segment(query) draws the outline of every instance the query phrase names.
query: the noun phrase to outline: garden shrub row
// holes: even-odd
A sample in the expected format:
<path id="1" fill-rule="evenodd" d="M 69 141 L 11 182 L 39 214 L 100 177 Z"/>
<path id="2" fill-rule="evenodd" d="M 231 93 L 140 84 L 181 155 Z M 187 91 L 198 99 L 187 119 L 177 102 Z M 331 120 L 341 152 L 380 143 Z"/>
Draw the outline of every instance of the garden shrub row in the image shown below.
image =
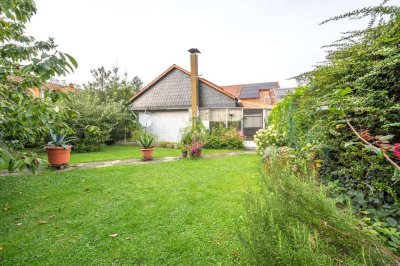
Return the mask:
<path id="1" fill-rule="evenodd" d="M 375 18 L 383 18 L 377 25 L 372 19 L 370 27 L 361 31 L 348 33 L 338 42 L 331 46 L 327 58 L 327 63 L 318 67 L 314 70 L 298 77 L 306 82 L 305 86 L 297 88 L 294 94 L 287 97 L 272 110 L 266 130 L 259 131 L 256 138 L 260 154 L 269 146 L 288 146 L 300 152 L 312 147 L 315 152 L 314 160 L 319 162 L 318 176 L 321 182 L 329 187 L 331 196 L 335 198 L 338 206 L 344 205 L 350 200 L 352 212 L 372 228 L 372 233 L 377 234 L 384 243 L 397 252 L 400 250 L 400 172 L 396 166 L 400 164 L 400 8 L 395 6 L 372 7 L 349 13 L 332 20 L 346 17 L 353 18 L 371 15 Z M 358 137 L 351 127 L 358 133 Z"/>

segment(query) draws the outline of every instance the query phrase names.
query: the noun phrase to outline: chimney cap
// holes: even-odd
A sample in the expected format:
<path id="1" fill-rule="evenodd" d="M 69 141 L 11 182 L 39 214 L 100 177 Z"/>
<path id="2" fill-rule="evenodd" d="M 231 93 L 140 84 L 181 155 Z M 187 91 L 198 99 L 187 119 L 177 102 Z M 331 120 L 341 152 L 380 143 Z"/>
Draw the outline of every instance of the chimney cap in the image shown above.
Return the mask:
<path id="1" fill-rule="evenodd" d="M 200 53 L 200 51 L 196 48 L 192 48 L 188 50 L 191 54 Z"/>

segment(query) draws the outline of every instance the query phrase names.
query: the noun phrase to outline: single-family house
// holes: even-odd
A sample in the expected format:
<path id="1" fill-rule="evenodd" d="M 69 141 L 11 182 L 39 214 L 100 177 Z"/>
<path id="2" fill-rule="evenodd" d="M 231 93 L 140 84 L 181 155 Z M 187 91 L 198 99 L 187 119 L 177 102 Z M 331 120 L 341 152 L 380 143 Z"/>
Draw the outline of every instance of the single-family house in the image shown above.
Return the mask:
<path id="1" fill-rule="evenodd" d="M 269 112 L 276 103 L 293 90 L 292 88 L 280 88 L 279 82 L 270 82 L 224 86 L 219 86 L 198 75 L 198 49 L 193 48 L 189 50 L 191 71 L 186 70 L 174 64 L 132 97 L 130 102 L 132 110 L 138 113 L 140 123 L 145 126 L 148 131 L 156 135 L 160 141 L 173 142 L 179 142 L 182 127 L 186 127 L 193 118 L 199 117 L 205 126 L 210 129 L 217 124 L 222 124 L 226 126 L 235 126 L 244 133 L 246 140 L 251 141 L 256 131 L 263 128 Z"/>

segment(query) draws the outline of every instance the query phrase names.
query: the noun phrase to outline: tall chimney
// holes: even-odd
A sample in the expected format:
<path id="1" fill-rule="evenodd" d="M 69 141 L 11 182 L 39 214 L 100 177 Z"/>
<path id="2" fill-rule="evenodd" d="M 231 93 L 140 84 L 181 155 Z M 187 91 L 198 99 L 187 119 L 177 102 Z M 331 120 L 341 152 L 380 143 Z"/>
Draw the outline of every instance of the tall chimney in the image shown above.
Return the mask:
<path id="1" fill-rule="evenodd" d="M 198 72 L 198 54 L 201 52 L 196 48 L 192 48 L 188 50 L 190 52 L 191 72 L 191 92 L 192 112 L 192 118 L 196 118 L 198 117 L 199 107 L 199 84 L 198 79 L 199 81 Z"/>

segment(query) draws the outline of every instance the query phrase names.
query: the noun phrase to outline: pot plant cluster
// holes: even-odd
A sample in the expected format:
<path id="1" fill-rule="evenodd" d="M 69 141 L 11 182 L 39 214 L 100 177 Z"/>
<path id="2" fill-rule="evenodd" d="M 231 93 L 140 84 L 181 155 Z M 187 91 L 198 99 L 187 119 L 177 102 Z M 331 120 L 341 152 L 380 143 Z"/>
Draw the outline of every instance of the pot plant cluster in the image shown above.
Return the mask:
<path id="1" fill-rule="evenodd" d="M 190 124 L 182 130 L 181 139 L 180 143 L 182 148 L 182 158 L 186 158 L 189 152 L 190 158 L 197 158 L 201 157 L 203 145 L 207 137 L 207 130 L 200 119 L 197 118 L 192 120 Z"/>

